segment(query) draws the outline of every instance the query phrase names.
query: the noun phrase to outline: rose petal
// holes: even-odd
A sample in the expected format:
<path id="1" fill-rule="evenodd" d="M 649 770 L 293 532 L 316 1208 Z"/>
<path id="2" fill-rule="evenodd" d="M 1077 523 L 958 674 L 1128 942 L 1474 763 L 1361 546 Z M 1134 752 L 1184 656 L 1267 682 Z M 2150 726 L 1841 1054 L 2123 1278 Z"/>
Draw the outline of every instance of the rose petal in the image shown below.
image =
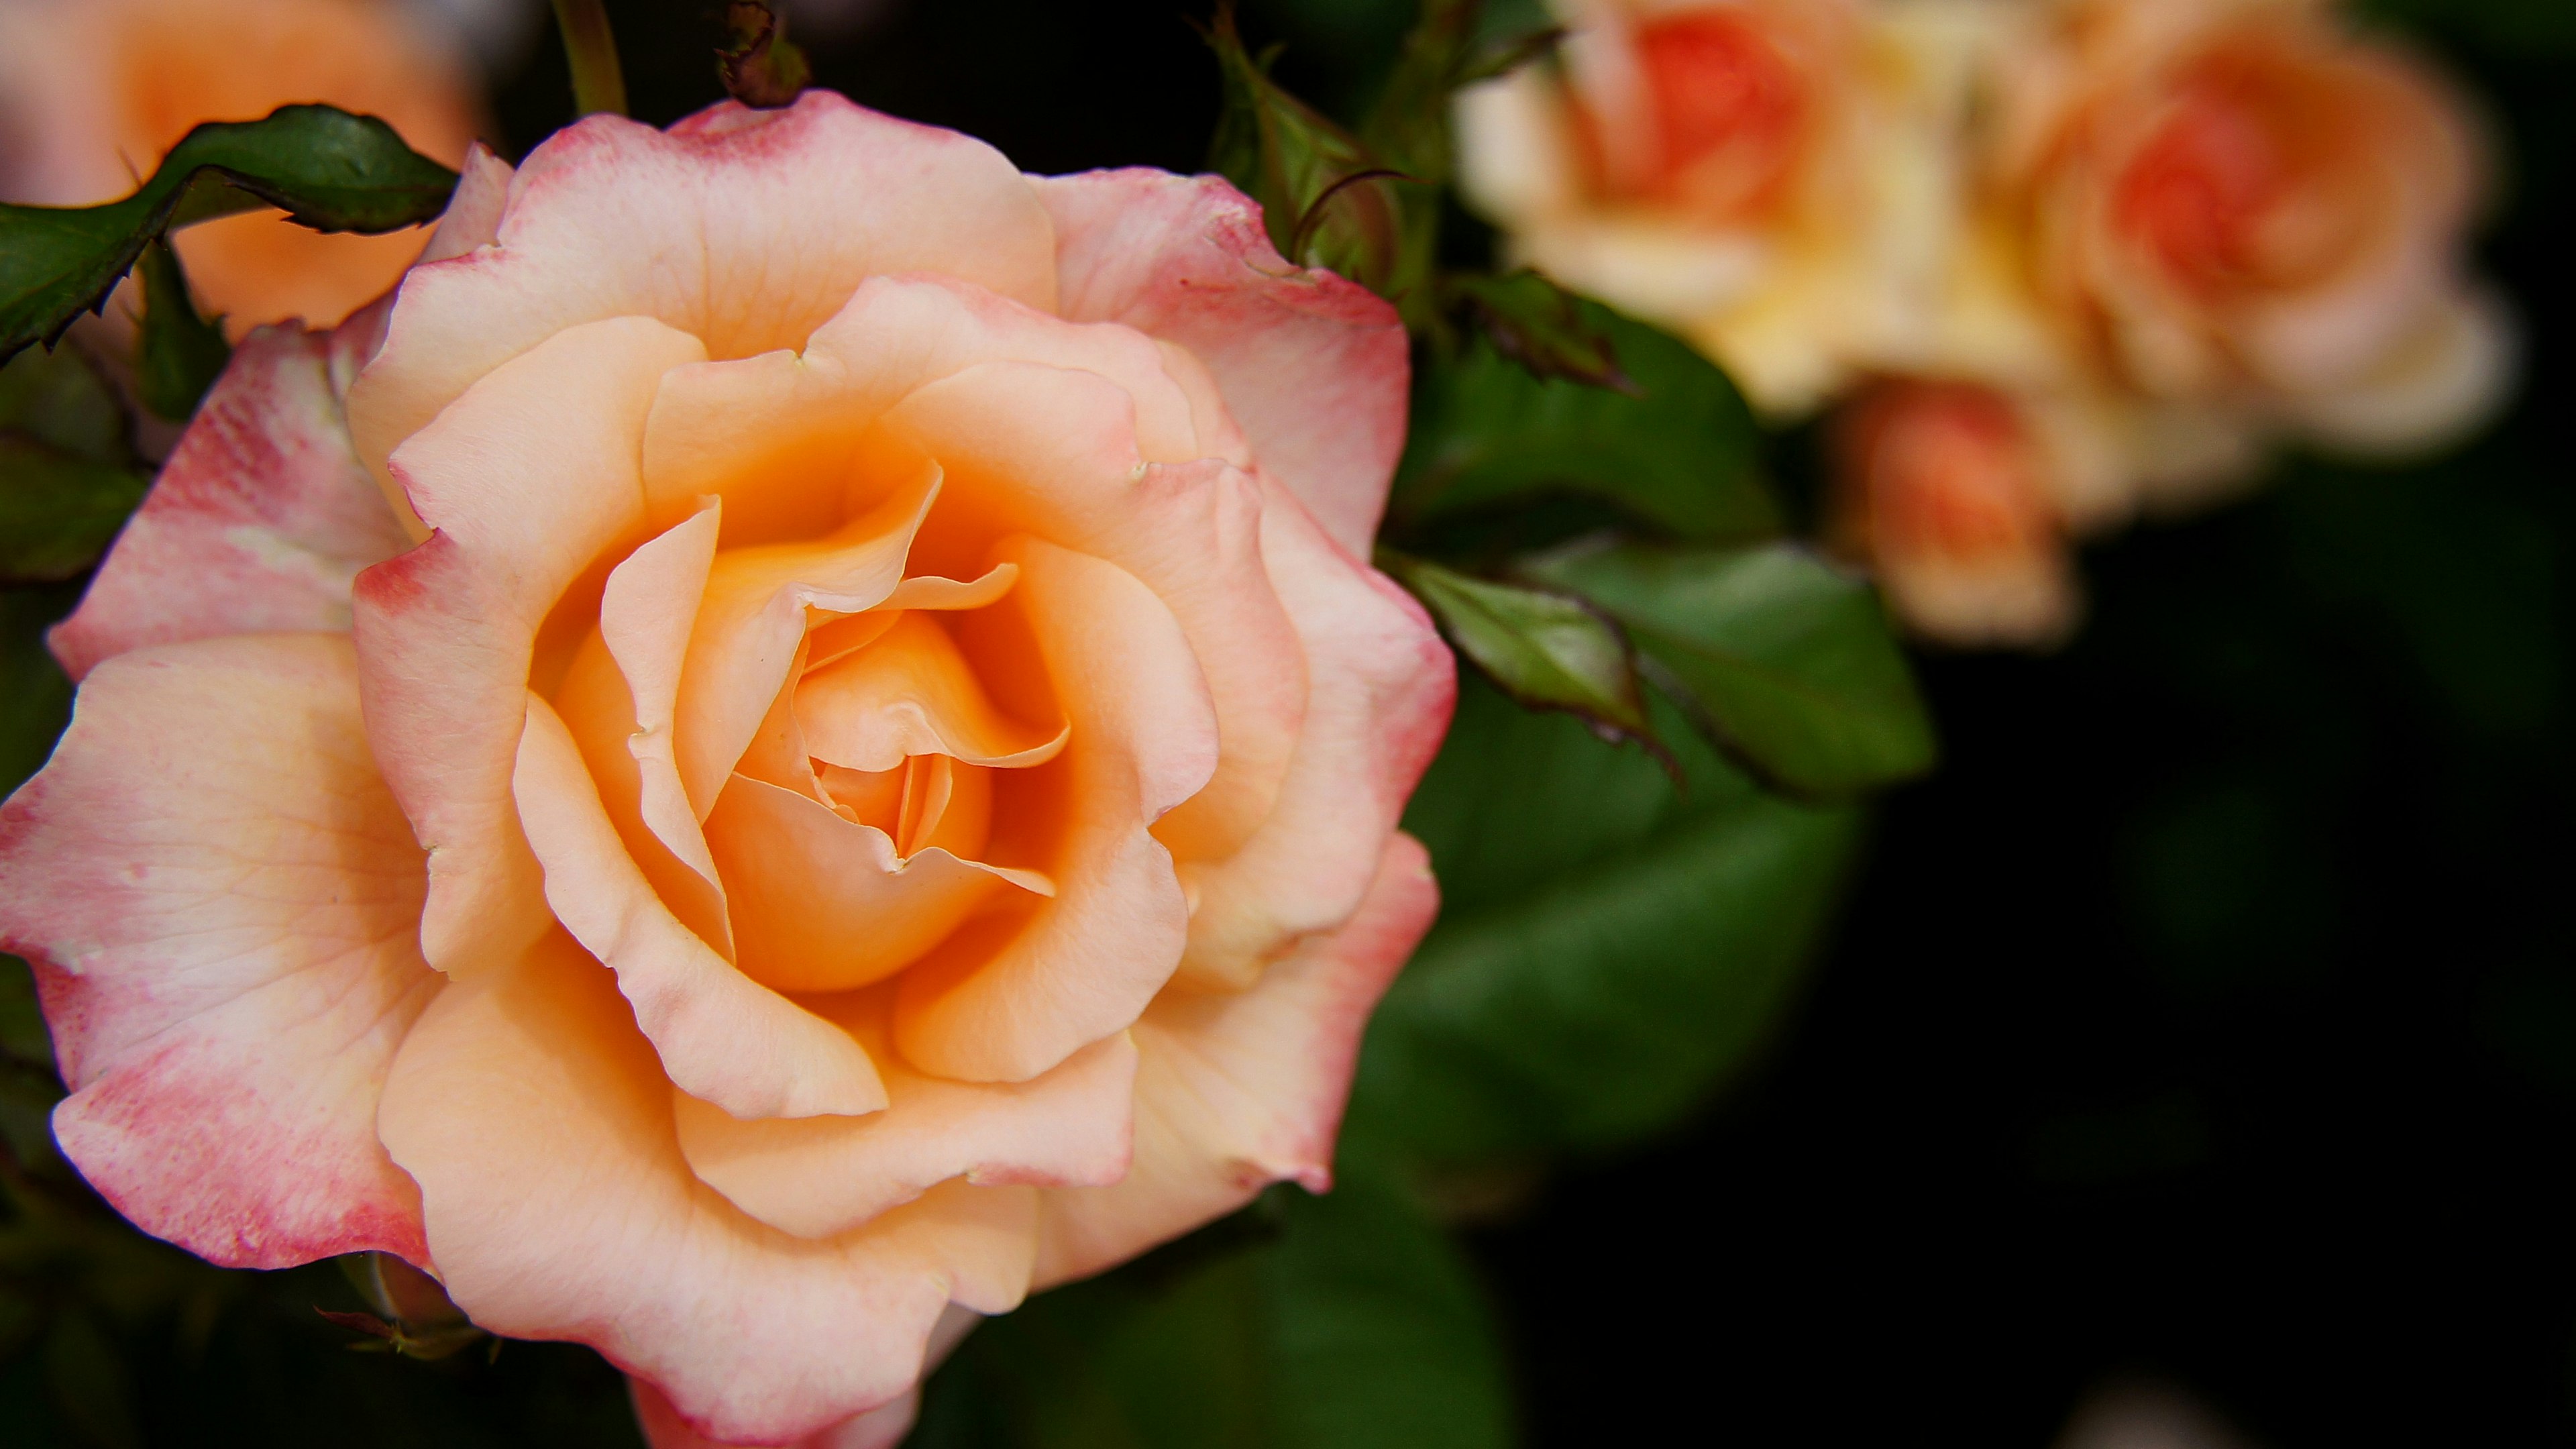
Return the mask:
<path id="1" fill-rule="evenodd" d="M 530 694 L 513 784 L 527 840 L 542 867 L 545 898 L 566 929 L 594 956 L 614 969 L 619 990 L 633 1003 L 635 1021 L 660 1054 L 664 1071 L 683 1089 L 747 1118 L 872 1112 L 885 1106 L 885 1091 L 868 1056 L 846 1033 L 740 973 L 671 912 L 627 854 L 602 806 L 570 733 L 545 700 Z"/>
<path id="2" fill-rule="evenodd" d="M 289 327 L 261 329 L 243 340 L 147 496 L 98 570 L 78 609 L 50 634 L 51 648 L 76 680 L 104 658 L 145 645 L 247 632 L 350 629 L 352 582 L 361 570 L 398 554 L 411 543 L 351 448 L 340 402 L 352 369 L 330 334 Z"/>
<path id="3" fill-rule="evenodd" d="M 850 821 L 809 797 L 747 776 L 735 776 L 707 821 L 708 836 L 733 893 L 738 958 L 743 974 L 781 991 L 844 991 L 866 986 L 901 970 L 945 939 L 1008 884 L 1042 898 L 1057 894 L 1051 881 L 1038 872 L 997 868 L 933 848 L 901 860 L 885 831 Z"/>
<path id="4" fill-rule="evenodd" d="M 916 1381 L 927 1337 L 951 1300 L 980 1312 L 1003 1312 L 1020 1301 L 1030 1261 L 1034 1189 L 945 1185 L 851 1233 L 821 1242 L 796 1238 L 750 1220 L 690 1174 L 674 1136 L 668 1085 L 609 976 L 558 935 L 515 964 L 454 983 L 413 1028 L 388 1080 L 377 1123 L 393 1158 L 420 1183 L 429 1244 L 450 1295 L 479 1325 L 508 1336 L 589 1342 L 625 1370 L 658 1384 L 701 1434 L 725 1443 L 783 1444 L 896 1399 Z"/>
<path id="5" fill-rule="evenodd" d="M 1071 741 L 1060 759 L 1038 770 L 998 772 L 997 787 L 1026 789 L 1015 807 L 996 798 L 994 860 L 1013 861 L 1004 823 L 1053 816 L 1056 856 L 1028 863 L 1048 871 L 1059 893 L 1002 943 L 966 931 L 900 978 L 894 1040 L 914 1067 L 960 1081 L 1026 1081 L 1130 1023 L 1168 978 L 1186 937 L 1188 909 L 1165 848 L 1147 831 L 1152 821 L 1204 785 L 1215 764 L 1215 722 L 1202 679 L 1170 610 L 1137 580 L 1108 563 L 1031 538 L 1018 538 L 995 552 L 1021 569 L 1020 585 L 1002 605 L 958 617 L 961 642 L 1008 704 L 1007 681 L 1038 668 L 1071 722 Z"/>
<path id="6" fill-rule="evenodd" d="M 1277 499 L 1263 514 L 1263 558 L 1302 642 L 1311 684 L 1303 725 L 1271 811 L 1238 851 L 1223 859 L 1184 866 L 1196 903 L 1180 981 L 1199 988 L 1240 989 L 1302 936 L 1337 926 L 1357 908 L 1375 873 L 1375 843 L 1391 831 L 1445 733 L 1455 698 L 1455 665 L 1421 607 L 1389 580 L 1341 552 L 1291 500 Z"/>
<path id="7" fill-rule="evenodd" d="M 418 262 L 426 264 L 464 255 L 494 243 L 516 169 L 477 140 L 471 144 L 460 171 L 459 182 Z"/>
<path id="8" fill-rule="evenodd" d="M 141 1227 L 225 1266 L 279 1268 L 334 1254 L 378 1248 L 425 1264 L 417 1193 L 375 1139 L 375 1102 L 398 1043 L 440 985 L 414 945 L 425 870 L 407 823 L 377 775 L 358 710 L 354 660 L 345 637 L 295 633 L 206 640 L 123 653 L 94 671 L 51 763 L 0 810 L 0 941 L 35 962 L 62 1073 L 74 1092 L 54 1112 L 56 1140 L 94 1188 Z"/>
<path id="9" fill-rule="evenodd" d="M 1282 481 L 1348 550 L 1366 556 L 1405 435 L 1410 345 L 1393 308 L 1360 286 L 1323 271 L 1292 267 L 1270 246 L 1258 208 L 1222 180 L 1138 168 L 1030 179 L 1055 222 L 1061 315 L 1075 321 L 1115 321 L 1184 347 L 1209 368 L 1262 468 Z"/>
<path id="10" fill-rule="evenodd" d="M 509 958 L 550 923 L 509 793 L 528 682 L 540 648 L 540 629 L 570 588 L 641 524 L 636 442 L 659 375 L 705 354 L 696 340 L 647 318 L 620 318 L 561 331 L 487 377 L 403 446 L 392 467 L 418 512 L 439 536 L 361 576 L 356 589 L 356 633 L 369 728 L 389 781 L 431 855 L 431 892 L 420 931 L 430 963 L 450 972 Z M 566 655 L 581 636 L 559 641 Z"/>
<path id="11" fill-rule="evenodd" d="M 808 670 L 794 687 L 798 726 L 812 757 L 854 770 L 880 772 L 900 768 L 907 756 L 940 754 L 983 767 L 1024 768 L 1042 764 L 1062 750 L 1068 730 L 1025 724 L 996 709 L 948 633 L 923 613 L 899 614 L 881 636 L 832 664 Z"/>
<path id="12" fill-rule="evenodd" d="M 912 1429 L 920 1404 L 919 1385 L 881 1407 L 829 1426 L 791 1445 L 787 1449 L 894 1449 Z M 699 1434 L 649 1381 L 630 1377 L 628 1387 L 650 1449 L 731 1449 Z M 984 1317 L 951 1303 L 930 1334 L 923 1369 L 926 1378 Z"/>
<path id="13" fill-rule="evenodd" d="M 1119 1181 L 1129 1162 L 1136 1050 L 1124 1032 L 1094 1043 L 1024 1084 L 974 1084 L 944 1080 L 906 1069 L 886 1043 L 891 994 L 878 991 L 845 996 L 823 1009 L 885 1061 L 889 1108 L 875 1115 L 747 1122 L 681 1093 L 674 1096 L 680 1146 L 696 1175 L 754 1217 L 803 1238 L 826 1237 L 855 1227 L 945 1181 L 962 1176 L 978 1186 L 1102 1185 Z"/>
<path id="14" fill-rule="evenodd" d="M 1134 1163 L 1115 1186 L 1045 1190 L 1036 1286 L 1043 1287 L 1098 1271 L 1241 1205 L 1272 1180 L 1296 1180 L 1315 1192 L 1329 1187 L 1332 1151 L 1363 1028 L 1375 1004 L 1431 923 L 1439 903 L 1425 850 L 1407 835 L 1390 839 L 1366 900 L 1346 926 L 1271 967 L 1250 991 L 1232 995 L 1166 994 L 1133 1029 L 1139 1055 Z"/>
<path id="15" fill-rule="evenodd" d="M 1052 228 L 1025 184 L 995 150 L 955 132 L 895 121 L 818 88 L 782 110 L 757 111 L 725 101 L 663 132 L 616 117 L 592 116 L 551 136 L 520 164 L 494 248 L 416 269 L 406 281 L 384 349 L 353 393 L 350 413 L 361 456 L 373 467 L 486 373 L 559 331 L 612 316 L 650 316 L 704 340 L 710 355 L 734 359 L 802 345 L 870 276 L 928 270 L 965 280 L 1047 311 L 1054 302 Z"/>

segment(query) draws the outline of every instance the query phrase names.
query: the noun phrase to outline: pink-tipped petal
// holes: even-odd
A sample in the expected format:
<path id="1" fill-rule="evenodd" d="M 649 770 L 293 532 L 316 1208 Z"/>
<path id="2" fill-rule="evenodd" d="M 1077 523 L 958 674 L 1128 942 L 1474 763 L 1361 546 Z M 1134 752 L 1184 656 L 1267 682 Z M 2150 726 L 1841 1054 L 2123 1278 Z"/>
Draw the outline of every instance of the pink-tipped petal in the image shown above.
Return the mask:
<path id="1" fill-rule="evenodd" d="M 388 779 L 431 855 L 431 892 L 420 931 L 426 957 L 444 971 L 509 957 L 549 926 L 535 867 L 517 823 L 509 787 L 540 628 L 570 587 L 643 523 L 636 446 L 661 373 L 705 355 L 695 339 L 646 318 L 620 318 L 561 331 L 483 380 L 401 448 L 393 465 L 415 509 L 438 535 L 361 576 L 356 589 L 356 630 L 367 719 Z"/>
<path id="2" fill-rule="evenodd" d="M 340 403 L 355 362 L 325 333 L 289 326 L 259 329 L 243 340 L 145 499 L 101 566 L 76 612 L 51 632 L 50 645 L 68 673 L 78 680 L 104 658 L 146 645 L 251 632 L 350 629 L 352 583 L 360 571 L 399 553 L 412 542 L 353 452 Z"/>
<path id="3" fill-rule="evenodd" d="M 1405 434 L 1409 365 L 1407 337 L 1392 307 L 1363 288 L 1329 273 L 1288 265 L 1269 243 L 1258 207 L 1215 176 L 1182 177 L 1140 168 L 1031 179 L 1056 224 L 1060 314 L 1075 321 L 1117 321 L 1185 348 L 1208 366 L 1261 466 L 1305 502 L 1335 539 L 1357 556 L 1367 557 Z"/>
<path id="4" fill-rule="evenodd" d="M 1186 868 L 1197 899 L 1181 981 L 1194 987 L 1235 990 L 1248 986 L 1265 965 L 1306 936 L 1338 926 L 1356 908 L 1373 880 L 1376 843 L 1392 829 L 1447 730 L 1455 698 L 1455 664 L 1421 607 L 1391 581 L 1342 552 L 1292 500 L 1276 497 L 1263 515 L 1263 558 L 1301 638 L 1310 684 L 1303 727 L 1270 813 L 1233 856 Z"/>
<path id="5" fill-rule="evenodd" d="M 470 253 L 495 242 L 515 170 L 478 140 L 471 145 L 460 171 L 460 181 L 417 264 L 427 264 Z"/>
<path id="6" fill-rule="evenodd" d="M 35 962 L 61 1069 L 73 1091 L 52 1118 L 58 1143 L 96 1189 L 141 1227 L 226 1266 L 277 1268 L 373 1248 L 426 1264 L 417 1191 L 378 1145 L 373 1116 L 389 1062 L 441 982 L 420 960 L 414 940 L 425 870 L 407 823 L 377 774 L 359 716 L 354 662 L 345 636 L 291 633 L 206 640 L 123 653 L 91 673 L 53 762 L 0 809 L 0 942 Z"/>
<path id="7" fill-rule="evenodd" d="M 893 1033 L 901 1053 L 918 1069 L 960 1081 L 1024 1082 L 1130 1023 L 1168 979 L 1186 938 L 1188 909 L 1167 850 L 1149 834 L 1149 824 L 1204 785 L 1216 764 L 1216 726 L 1203 678 L 1169 609 L 1134 577 L 1098 559 L 1025 536 L 1005 542 L 996 556 L 1020 566 L 1020 584 L 1004 603 L 959 620 L 969 653 L 994 661 L 1031 646 L 1071 725 L 1070 742 L 1056 762 L 1022 774 L 1061 794 L 1051 801 L 1060 838 L 1055 859 L 1029 862 L 1054 878 L 1058 893 L 997 949 L 969 931 L 903 975 Z M 997 836 L 995 859 L 1011 860 Z"/>
<path id="8" fill-rule="evenodd" d="M 865 1051 L 844 1031 L 745 976 L 677 918 L 626 852 L 586 770 L 573 737 L 545 700 L 530 695 L 513 784 L 528 842 L 542 867 L 545 896 L 556 917 L 590 953 L 615 971 L 618 987 L 634 1005 L 634 1020 L 660 1054 L 663 1069 L 682 1089 L 746 1118 L 872 1112 L 886 1105 L 885 1090 Z"/>
<path id="9" fill-rule="evenodd" d="M 480 1325 L 507 1336 L 589 1342 L 630 1373 L 658 1384 L 695 1431 L 721 1444 L 785 1444 L 900 1398 L 917 1380 L 929 1338 L 951 1301 L 983 1313 L 1008 1310 L 1022 1297 L 1033 1248 L 1034 1189 L 948 1185 L 831 1240 L 804 1240 L 754 1222 L 693 1176 L 676 1145 L 669 1087 L 610 976 L 562 937 L 551 937 L 516 963 L 454 982 L 412 1030 L 388 1080 L 377 1126 L 394 1158 L 420 1185 L 429 1245 L 449 1294 Z"/>
<path id="10" fill-rule="evenodd" d="M 803 1238 L 826 1237 L 856 1227 L 946 1181 L 961 1177 L 980 1186 L 1100 1185 L 1117 1182 L 1128 1168 L 1136 1051 L 1124 1032 L 1095 1043 L 1025 1084 L 976 1084 L 945 1080 L 908 1069 L 885 1043 L 890 993 L 879 991 L 850 995 L 820 1008 L 865 1042 L 884 1063 L 890 1107 L 872 1116 L 745 1121 L 687 1096 L 674 1096 L 681 1149 L 698 1176 L 751 1216 Z"/>
<path id="11" fill-rule="evenodd" d="M 1252 990 L 1232 995 L 1170 993 L 1159 999 L 1133 1030 L 1139 1052 L 1134 1163 L 1116 1186 L 1046 1190 L 1035 1287 L 1089 1275 L 1238 1207 L 1271 1181 L 1294 1180 L 1317 1192 L 1329 1187 L 1333 1146 L 1367 1016 L 1436 916 L 1439 894 L 1420 843 L 1400 834 L 1389 840 L 1368 898 L 1346 926 L 1271 967 Z"/>
<path id="12" fill-rule="evenodd" d="M 1051 224 L 1024 181 L 990 146 L 953 132 L 891 120 L 824 90 L 809 90 L 794 106 L 761 112 L 726 101 L 663 132 L 616 117 L 592 116 L 551 136 L 520 164 L 493 247 L 416 269 L 407 277 L 385 346 L 352 396 L 352 420 L 361 455 L 373 467 L 480 378 L 545 338 L 572 327 L 616 316 L 653 317 L 705 341 L 709 355 L 733 359 L 798 347 L 872 275 L 934 270 L 1050 311 L 1055 289 Z"/>

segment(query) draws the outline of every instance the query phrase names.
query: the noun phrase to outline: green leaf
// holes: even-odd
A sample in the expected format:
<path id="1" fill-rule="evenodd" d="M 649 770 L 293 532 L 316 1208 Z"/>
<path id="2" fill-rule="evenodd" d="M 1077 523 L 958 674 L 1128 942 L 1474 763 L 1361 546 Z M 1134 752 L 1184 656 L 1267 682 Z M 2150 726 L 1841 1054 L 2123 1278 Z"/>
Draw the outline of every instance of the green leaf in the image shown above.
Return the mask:
<path id="1" fill-rule="evenodd" d="M 66 580 L 89 570 L 104 552 L 149 487 L 147 478 L 129 468 L 87 461 L 27 436 L 0 433 L 0 583 Z"/>
<path id="2" fill-rule="evenodd" d="M 1380 1135 L 1435 1165 L 1470 1166 L 1615 1147 L 1672 1127 L 1744 1067 L 1777 1027 L 1830 913 L 1862 829 L 1856 808 L 1815 808 L 1767 794 L 1684 732 L 1672 741 L 1691 779 L 1685 795 L 1636 755 L 1601 750 L 1568 720 L 1519 711 L 1474 678 L 1463 680 L 1457 722 L 1406 816 L 1405 827 L 1429 845 L 1446 900 L 1440 920 L 1370 1021 L 1346 1133 Z"/>
<path id="3" fill-rule="evenodd" d="M 96 311 L 150 243 L 175 226 L 273 205 L 302 225 L 325 231 L 388 232 L 436 219 L 456 185 L 456 173 L 410 150 L 386 122 L 320 105 L 289 105 L 256 122 L 206 122 L 189 131 L 138 191 L 121 201 L 87 208 L 0 206 L 0 361 L 37 342 L 53 345 L 83 311 Z"/>
<path id="4" fill-rule="evenodd" d="M 1577 298 L 1540 274 L 1526 269 L 1504 276 L 1454 275 L 1445 281 L 1449 299 L 1473 313 L 1491 347 L 1541 381 L 1558 378 L 1642 397 L 1642 391 L 1620 368 L 1614 346 L 1606 332 L 1588 322 Z"/>
<path id="5" fill-rule="evenodd" d="M 1381 550 L 1379 566 L 1413 590 L 1459 650 L 1526 708 L 1567 710 L 1613 736 L 1657 746 L 1627 642 L 1607 619 L 1581 602 L 1555 593 L 1477 580 L 1428 562 Z"/>
<path id="6" fill-rule="evenodd" d="M 138 268 L 144 296 L 137 363 L 136 391 L 142 403 L 157 415 L 173 422 L 187 421 L 232 355 L 218 319 L 209 319 L 198 311 L 176 251 L 162 238 L 146 248 Z"/>
<path id="7" fill-rule="evenodd" d="M 1579 546 L 1527 564 L 1526 571 L 1543 582 L 1578 593 L 1626 624 L 1644 655 L 1650 679 L 1676 697 L 1695 724 L 1755 774 L 1795 793 L 1816 797 L 1849 795 L 1922 774 L 1932 767 L 1937 752 L 1930 722 L 1902 652 L 1869 585 L 1794 544 L 1735 550 Z"/>
<path id="8" fill-rule="evenodd" d="M 133 462 L 128 420 L 113 389 L 95 370 L 77 346 L 51 350 L 31 349 L 0 365 L 0 432 L 17 432 L 73 456 L 99 463 Z"/>
<path id="9" fill-rule="evenodd" d="M 1503 1449 L 1513 1442 L 1510 1403 L 1496 1337 L 1468 1265 L 1379 1168 L 1351 1156 L 1333 1192 L 1319 1199 L 1292 1188 L 1273 1189 L 1254 1208 L 1102 1277 L 1039 1295 L 1015 1312 L 980 1326 L 931 1382 L 910 1449 L 1010 1446 L 1023 1449 Z"/>
<path id="10" fill-rule="evenodd" d="M 82 585 L 70 583 L 0 590 L 0 796 L 12 792 L 46 761 L 68 720 L 73 688 L 45 645 L 45 631 L 78 604 Z"/>
<path id="11" fill-rule="evenodd" d="M 1417 373 L 1411 432 L 1390 505 L 1390 531 L 1403 538 L 1444 520 L 1556 493 L 1574 493 L 1606 501 L 1643 523 L 1690 542 L 1738 541 L 1774 536 L 1782 526 L 1779 511 L 1759 476 L 1759 435 L 1742 397 L 1722 372 L 1676 338 L 1589 300 L 1577 303 L 1582 326 L 1606 338 L 1635 393 L 1538 378 L 1484 339 L 1473 340 L 1451 361 L 1429 348 Z"/>

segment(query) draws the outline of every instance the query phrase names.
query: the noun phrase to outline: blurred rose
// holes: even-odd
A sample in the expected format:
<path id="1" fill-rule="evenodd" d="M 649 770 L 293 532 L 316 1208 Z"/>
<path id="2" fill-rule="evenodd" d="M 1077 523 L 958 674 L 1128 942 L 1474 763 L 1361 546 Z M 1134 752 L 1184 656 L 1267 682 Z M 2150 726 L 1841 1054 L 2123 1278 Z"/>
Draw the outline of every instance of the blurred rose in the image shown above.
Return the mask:
<path id="1" fill-rule="evenodd" d="M 453 167 L 461 162 L 475 133 L 475 103 L 457 61 L 410 24 L 401 5 L 381 0 L 0 0 L 0 197 L 25 204 L 88 205 L 123 198 L 196 123 L 213 120 L 254 120 L 289 102 L 322 102 L 387 119 L 412 147 Z M 176 234 L 176 244 L 202 306 L 225 315 L 235 339 L 255 325 L 295 318 L 330 326 L 386 290 L 421 251 L 425 230 L 370 236 L 323 234 L 264 211 L 199 224 Z"/>
<path id="2" fill-rule="evenodd" d="M 247 341 L 55 647 L 84 686 L 55 760 L 0 813 L 0 928 L 39 973 L 70 1095 L 53 1118 L 64 1151 L 135 1222 L 220 1262 L 267 1267 L 374 1248 L 432 1267 L 467 1314 L 499 1334 L 588 1341 L 639 1378 L 638 1405 L 662 1442 L 876 1442 L 899 1427 L 934 1328 L 1116 1262 L 1291 1178 L 1321 1189 L 1362 1023 L 1436 904 L 1422 851 L 1394 825 L 1448 718 L 1451 663 L 1418 607 L 1364 563 L 1403 434 L 1407 341 L 1390 308 L 1356 286 L 1279 260 L 1253 207 L 1221 182 L 1140 170 L 1026 179 L 987 146 L 812 93 L 782 112 L 720 106 L 665 132 L 597 116 L 550 139 L 516 172 L 478 152 L 429 254 L 391 303 L 328 335 L 269 330 Z"/>
<path id="3" fill-rule="evenodd" d="M 1836 419 L 1830 535 L 1840 550 L 1873 563 L 1890 605 L 1908 627 L 1925 636 L 1958 646 L 2049 646 L 2069 635 L 2081 610 L 2063 509 L 2054 494 L 2057 480 L 2077 470 L 2056 448 L 2045 423 L 2004 392 L 1971 383 L 1903 380 L 1879 383 L 1855 397 Z"/>
<path id="4" fill-rule="evenodd" d="M 2062 8 L 2054 42 L 2024 49 L 2008 72 L 2000 177 L 2025 227 L 2031 273 L 2044 303 L 2065 312 L 2116 378 L 2152 398 L 2204 405 L 2356 449 L 2413 447 L 2450 436 L 2485 414 L 2509 379 L 2510 347 L 2497 307 L 2464 281 L 2462 253 L 2485 162 L 2461 101 L 2412 56 L 2349 36 L 2321 0 L 2076 0 Z"/>
<path id="5" fill-rule="evenodd" d="M 1964 67 L 1995 22 L 1983 9 L 1916 5 L 1883 10 L 1844 0 L 1566 0 L 1558 8 L 1570 27 L 1558 64 L 1538 63 L 1460 95 L 1461 182 L 1470 202 L 1503 227 L 1515 258 L 1689 338 L 1728 368 L 1759 407 L 1796 414 L 1824 401 L 1861 362 L 1911 348 L 1927 293 L 1945 270 L 1955 222 Z"/>

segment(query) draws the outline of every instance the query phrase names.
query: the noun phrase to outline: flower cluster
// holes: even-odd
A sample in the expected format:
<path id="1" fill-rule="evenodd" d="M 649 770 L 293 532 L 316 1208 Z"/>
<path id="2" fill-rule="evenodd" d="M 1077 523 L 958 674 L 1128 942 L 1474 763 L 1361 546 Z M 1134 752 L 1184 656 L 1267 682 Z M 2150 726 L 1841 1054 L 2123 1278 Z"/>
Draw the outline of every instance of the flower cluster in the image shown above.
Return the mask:
<path id="1" fill-rule="evenodd" d="M 1569 31 L 1556 56 L 1464 93 L 1459 100 L 1462 182 L 1523 261 L 1685 335 L 1731 371 L 1758 408 L 1784 418 L 1834 405 L 1830 533 L 1844 549 L 1875 562 L 1895 609 L 1921 634 L 1954 643 L 2044 645 L 2065 637 L 2080 611 L 2072 542 L 2146 511 L 2190 506 L 2244 482 L 2282 440 L 2372 456 L 2453 440 L 2491 411 L 2512 376 L 2512 333 L 2500 306 L 2467 277 L 2461 251 L 2486 178 L 2482 139 L 2464 103 L 2415 56 L 2356 32 L 2321 0 L 1558 0 Z"/>

